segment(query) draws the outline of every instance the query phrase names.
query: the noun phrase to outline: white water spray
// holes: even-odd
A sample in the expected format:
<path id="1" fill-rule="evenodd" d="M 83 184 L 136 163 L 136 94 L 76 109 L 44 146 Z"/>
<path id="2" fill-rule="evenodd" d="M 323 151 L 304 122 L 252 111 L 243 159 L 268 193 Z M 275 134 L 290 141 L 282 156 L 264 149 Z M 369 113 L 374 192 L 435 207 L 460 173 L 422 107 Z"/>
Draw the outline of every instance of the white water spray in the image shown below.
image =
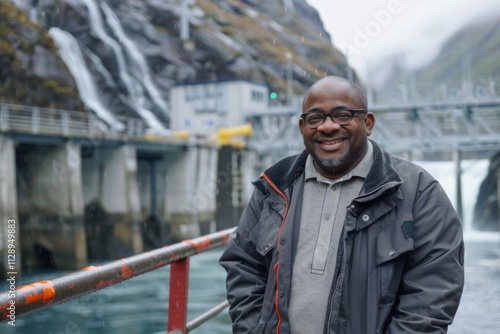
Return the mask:
<path id="1" fill-rule="evenodd" d="M 137 46 L 126 37 L 117 18 L 107 5 L 103 5 L 103 9 L 107 20 L 114 32 L 127 49 L 134 61 L 134 64 L 127 64 L 125 56 L 119 43 L 107 33 L 99 8 L 94 0 L 83 0 L 89 12 L 89 20 L 92 31 L 98 39 L 99 39 L 113 51 L 118 65 L 119 78 L 126 88 L 128 93 L 128 98 L 134 109 L 153 131 L 161 133 L 169 132 L 153 113 L 144 106 L 146 98 L 144 94 L 143 85 L 140 80 L 145 80 L 144 86 L 148 87 L 148 91 L 154 102 L 166 113 L 168 110 L 168 105 L 160 98 L 158 90 L 151 88 L 152 84 L 144 57 L 137 50 Z M 129 71 L 129 67 L 139 69 L 142 77 L 134 78 Z M 141 58 L 143 62 L 137 60 L 137 58 Z"/>
<path id="2" fill-rule="evenodd" d="M 108 124 L 113 130 L 122 131 L 126 127 L 101 103 L 100 96 L 97 91 L 97 86 L 93 80 L 91 75 L 87 68 L 78 43 L 74 37 L 69 33 L 58 28 L 54 27 L 49 29 L 49 33 L 59 47 L 59 52 L 63 60 L 67 65 L 75 80 L 81 98 L 85 105 L 89 107 L 92 111 L 96 113 L 98 117 Z"/>

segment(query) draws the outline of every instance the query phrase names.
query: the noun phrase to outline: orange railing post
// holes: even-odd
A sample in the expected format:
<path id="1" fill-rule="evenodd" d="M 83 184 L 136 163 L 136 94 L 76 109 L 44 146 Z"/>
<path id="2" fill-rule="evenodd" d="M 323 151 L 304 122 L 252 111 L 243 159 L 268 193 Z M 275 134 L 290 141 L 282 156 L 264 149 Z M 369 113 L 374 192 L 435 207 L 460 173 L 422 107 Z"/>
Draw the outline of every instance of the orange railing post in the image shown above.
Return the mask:
<path id="1" fill-rule="evenodd" d="M 168 314 L 168 318 L 167 333 L 178 334 L 187 334 L 187 329 L 186 325 L 187 317 L 187 308 L 189 273 L 189 258 L 184 259 L 173 263 L 172 262 L 170 270 L 170 290 Z"/>

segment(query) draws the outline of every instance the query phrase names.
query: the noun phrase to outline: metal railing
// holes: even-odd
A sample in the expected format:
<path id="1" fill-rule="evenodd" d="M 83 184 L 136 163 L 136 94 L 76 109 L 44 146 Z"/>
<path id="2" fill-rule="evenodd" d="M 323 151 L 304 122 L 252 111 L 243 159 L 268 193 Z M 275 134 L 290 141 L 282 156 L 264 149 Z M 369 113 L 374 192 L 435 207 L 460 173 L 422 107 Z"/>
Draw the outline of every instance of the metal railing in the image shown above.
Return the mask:
<path id="1" fill-rule="evenodd" d="M 167 332 L 173 334 L 185 334 L 212 318 L 229 305 L 226 300 L 187 323 L 187 306 L 189 274 L 189 260 L 191 256 L 225 245 L 234 228 L 221 231 L 160 248 L 99 266 L 90 266 L 69 274 L 52 279 L 39 281 L 17 287 L 13 296 L 11 291 L 0 292 L 0 322 L 6 322 L 10 320 L 9 306 L 15 305 L 15 318 L 76 298 L 119 283 L 170 264 L 170 295 L 169 299 Z"/>
<path id="2" fill-rule="evenodd" d="M 487 98 L 480 100 L 476 100 L 436 102 L 414 102 L 369 106 L 368 109 L 375 114 L 376 122 L 371 138 L 375 139 L 383 148 L 394 153 L 417 151 L 424 153 L 462 151 L 491 152 L 500 150 L 500 98 Z M 276 159 L 283 156 L 287 151 L 300 152 L 304 146 L 297 125 L 299 113 L 295 115 L 285 114 L 281 116 L 253 115 L 251 120 L 255 135 L 249 140 L 249 146 L 259 152 L 266 154 L 277 152 Z"/>
<path id="3" fill-rule="evenodd" d="M 120 138 L 125 136 L 135 138 L 143 138 L 145 134 L 145 127 L 144 122 L 138 119 L 130 118 L 125 118 L 119 119 L 125 124 L 125 130 L 120 132 L 116 131 L 110 131 L 95 115 L 91 113 L 68 110 L 37 107 L 7 104 L 0 104 L 0 131 L 13 131 L 25 133 L 70 136 L 88 136 L 103 135 L 113 138 Z"/>
<path id="4" fill-rule="evenodd" d="M 34 106 L 30 106 L 6 104 L 0 104 L 0 132 L 10 132 L 37 135 L 48 135 L 52 136 L 94 138 L 116 140 L 176 141 L 184 141 L 188 139 L 189 134 L 179 131 L 166 134 L 160 134 L 148 132 L 146 123 L 141 119 L 129 117 L 117 117 L 124 126 L 124 129 L 119 131 L 111 129 L 93 113 L 89 112 L 59 109 L 43 108 Z"/>
<path id="5" fill-rule="evenodd" d="M 421 102 L 447 102 L 469 100 L 482 100 L 495 99 L 500 97 L 500 77 L 494 77 L 490 75 L 489 76 L 475 77 L 467 79 L 455 80 L 447 80 L 424 85 L 419 85 L 414 82 L 407 81 L 394 81 L 383 89 L 377 91 L 377 103 L 390 104 L 396 103 Z"/>

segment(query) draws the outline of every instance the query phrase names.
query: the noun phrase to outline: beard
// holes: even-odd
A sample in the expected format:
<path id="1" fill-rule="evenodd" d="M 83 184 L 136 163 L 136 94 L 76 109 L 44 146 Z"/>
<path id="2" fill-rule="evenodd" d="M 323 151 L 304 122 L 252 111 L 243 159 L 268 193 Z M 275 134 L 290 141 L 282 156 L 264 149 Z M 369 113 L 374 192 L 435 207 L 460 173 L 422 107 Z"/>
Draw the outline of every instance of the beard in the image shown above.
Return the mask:
<path id="1" fill-rule="evenodd" d="M 345 155 L 335 159 L 323 159 L 316 156 L 314 157 L 315 163 L 319 165 L 319 167 L 325 170 L 328 170 L 335 171 L 336 168 L 342 165 L 349 159 L 350 155 L 351 154 L 347 154 Z"/>

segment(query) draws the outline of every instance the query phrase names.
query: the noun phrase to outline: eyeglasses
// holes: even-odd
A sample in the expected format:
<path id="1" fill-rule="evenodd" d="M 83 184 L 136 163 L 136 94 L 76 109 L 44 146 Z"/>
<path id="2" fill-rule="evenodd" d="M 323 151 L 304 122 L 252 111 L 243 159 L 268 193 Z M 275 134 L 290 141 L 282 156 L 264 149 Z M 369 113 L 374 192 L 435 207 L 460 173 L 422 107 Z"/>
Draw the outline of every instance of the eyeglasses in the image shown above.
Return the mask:
<path id="1" fill-rule="evenodd" d="M 312 129 L 315 129 L 322 125 L 325 121 L 328 115 L 332 120 L 334 122 L 340 125 L 348 125 L 353 118 L 355 114 L 360 113 L 366 113 L 367 111 L 363 109 L 343 109 L 341 110 L 335 110 L 328 114 L 320 112 L 313 112 L 305 113 L 300 116 L 304 121 L 307 126 Z"/>

